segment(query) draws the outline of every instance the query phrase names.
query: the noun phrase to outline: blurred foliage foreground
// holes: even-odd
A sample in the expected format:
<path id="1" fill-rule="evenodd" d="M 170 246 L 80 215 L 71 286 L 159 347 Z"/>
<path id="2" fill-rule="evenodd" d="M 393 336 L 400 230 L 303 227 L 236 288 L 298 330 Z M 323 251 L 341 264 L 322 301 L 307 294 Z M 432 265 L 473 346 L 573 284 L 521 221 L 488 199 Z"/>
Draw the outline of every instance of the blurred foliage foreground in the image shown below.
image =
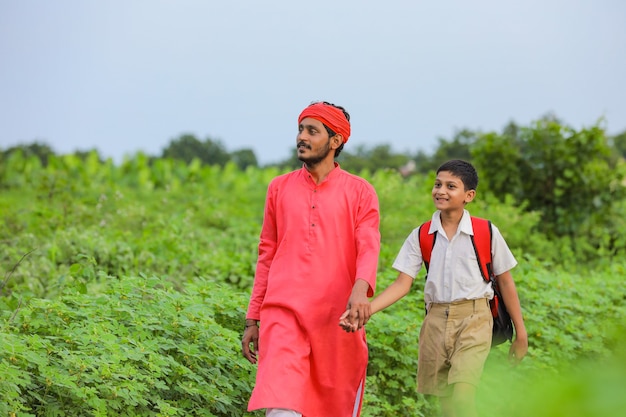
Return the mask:
<path id="1" fill-rule="evenodd" d="M 253 279 L 266 185 L 281 170 L 274 168 L 240 170 L 236 165 L 212 166 L 162 159 L 148 163 L 141 155 L 118 166 L 94 158 L 53 157 L 44 168 L 37 159 L 14 155 L 0 169 L 0 263 L 3 272 L 0 284 L 0 415 L 31 416 L 229 416 L 263 415 L 244 411 L 254 382 L 255 368 L 240 356 L 240 341 L 244 316 Z M 626 359 L 623 348 L 626 317 L 625 256 L 614 238 L 608 247 L 602 233 L 626 235 L 620 222 L 612 222 L 612 229 L 596 227 L 593 235 L 554 235 L 554 228 L 539 228 L 545 217 L 508 198 L 483 192 L 469 208 L 472 214 L 490 218 L 502 231 L 520 263 L 514 272 L 530 337 L 529 355 L 517 368 L 507 365 L 507 345 L 493 349 L 479 391 L 479 406 L 482 416 L 611 416 L 620 414 L 626 405 Z M 433 416 L 439 413 L 437 401 L 415 393 L 418 331 L 423 318 L 422 281 L 417 278 L 414 290 L 406 298 L 372 318 L 368 326 L 370 355 L 363 416 Z M 378 289 L 386 287 L 397 275 L 390 266 L 405 237 L 433 212 L 430 194 L 433 174 L 403 177 L 393 170 L 360 173 L 374 184 L 380 198 L 382 242 Z M 618 199 L 613 210 L 623 210 L 624 202 Z"/>

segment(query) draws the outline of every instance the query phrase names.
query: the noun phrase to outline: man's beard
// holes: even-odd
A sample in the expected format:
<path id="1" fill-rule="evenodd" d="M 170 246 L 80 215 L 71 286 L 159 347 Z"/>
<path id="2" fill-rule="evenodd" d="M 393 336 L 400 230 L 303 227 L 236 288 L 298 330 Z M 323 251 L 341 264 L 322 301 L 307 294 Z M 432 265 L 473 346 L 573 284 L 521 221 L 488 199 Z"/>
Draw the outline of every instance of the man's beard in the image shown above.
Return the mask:
<path id="1" fill-rule="evenodd" d="M 323 161 L 328 155 L 331 151 L 330 144 L 330 138 L 324 147 L 324 148 L 320 150 L 317 154 L 309 156 L 298 155 L 298 159 L 303 162 L 309 167 L 313 167 L 317 165 Z M 299 143 L 298 146 L 302 144 L 310 151 L 311 147 L 303 143 Z"/>

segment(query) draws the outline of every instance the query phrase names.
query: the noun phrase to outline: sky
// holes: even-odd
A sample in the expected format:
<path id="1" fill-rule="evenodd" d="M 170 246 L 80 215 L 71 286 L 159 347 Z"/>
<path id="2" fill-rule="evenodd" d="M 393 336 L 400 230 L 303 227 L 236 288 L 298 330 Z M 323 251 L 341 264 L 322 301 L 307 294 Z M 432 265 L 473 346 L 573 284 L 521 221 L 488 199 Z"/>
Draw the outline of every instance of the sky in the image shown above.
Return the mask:
<path id="1" fill-rule="evenodd" d="M 186 134 L 221 142 L 228 152 L 251 148 L 262 165 L 289 158 L 295 146 L 298 114 L 312 101 L 325 100 L 345 107 L 351 115 L 352 134 L 344 150 L 388 144 L 398 153 L 434 152 L 440 139 L 451 139 L 458 130 L 501 131 L 510 121 L 526 126 L 550 112 L 568 126 L 579 129 L 601 123 L 609 135 L 626 131 L 626 2 L 622 0 L 461 0 L 419 1 L 319 0 L 311 3 L 294 0 L 237 1 L 195 0 L 0 0 L 0 149 L 36 142 L 47 143 L 57 154 L 94 149 L 117 162 L 140 151 L 158 157 L 172 140 Z"/>

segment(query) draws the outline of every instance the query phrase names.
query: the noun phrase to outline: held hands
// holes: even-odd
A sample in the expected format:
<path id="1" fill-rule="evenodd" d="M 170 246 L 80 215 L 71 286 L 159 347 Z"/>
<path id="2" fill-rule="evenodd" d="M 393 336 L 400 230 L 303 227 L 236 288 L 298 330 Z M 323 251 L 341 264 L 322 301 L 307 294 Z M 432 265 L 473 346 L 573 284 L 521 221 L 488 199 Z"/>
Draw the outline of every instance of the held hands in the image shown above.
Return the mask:
<path id="1" fill-rule="evenodd" d="M 354 332 L 364 327 L 372 315 L 370 302 L 367 297 L 367 291 L 357 291 L 353 290 L 347 305 L 346 310 L 339 319 L 339 323 L 340 327 L 347 332 Z"/>
<path id="2" fill-rule="evenodd" d="M 347 309 L 341 316 L 339 320 L 339 326 L 345 331 L 350 333 L 355 331 L 358 330 L 358 324 L 353 324 L 349 321 L 348 317 L 350 313 L 350 309 Z"/>

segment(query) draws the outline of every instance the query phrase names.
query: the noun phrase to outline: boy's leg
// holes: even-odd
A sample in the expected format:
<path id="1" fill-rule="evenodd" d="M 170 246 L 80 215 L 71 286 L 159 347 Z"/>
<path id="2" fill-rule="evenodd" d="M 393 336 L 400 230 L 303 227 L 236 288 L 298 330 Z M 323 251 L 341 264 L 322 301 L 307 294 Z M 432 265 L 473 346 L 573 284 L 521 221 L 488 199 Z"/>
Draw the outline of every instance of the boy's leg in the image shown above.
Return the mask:
<path id="1" fill-rule="evenodd" d="M 442 417 L 455 417 L 455 415 L 453 406 L 452 397 L 451 396 L 448 396 L 444 397 L 439 397 L 440 404 L 442 412 Z"/>
<path id="2" fill-rule="evenodd" d="M 466 383 L 457 383 L 453 385 L 452 396 L 440 397 L 440 401 L 443 417 L 478 417 L 475 401 L 476 389 L 474 385 Z"/>
<path id="3" fill-rule="evenodd" d="M 448 382 L 452 389 L 451 395 L 442 399 L 442 410 L 444 401 L 447 408 L 451 410 L 453 417 L 477 417 L 475 401 L 476 392 L 491 345 L 492 319 L 488 302 L 485 298 L 471 302 L 454 303 L 450 308 L 449 318 L 454 329 L 454 338 L 448 342 L 454 347 L 451 357 L 451 367 L 448 376 Z"/>
<path id="4" fill-rule="evenodd" d="M 487 299 L 480 299 L 473 302 L 465 302 L 451 305 L 449 315 L 449 325 L 453 330 L 450 334 L 450 339 L 447 339 L 447 345 L 452 347 L 450 359 L 450 369 L 448 375 L 448 384 L 455 385 L 460 383 L 469 384 L 477 387 L 481 378 L 484 366 L 491 348 L 492 324 L 492 317 Z"/>
<path id="5" fill-rule="evenodd" d="M 443 396 L 452 395 L 451 387 L 448 386 L 448 373 L 450 366 L 446 349 L 445 342 L 447 323 L 447 305 L 439 304 L 433 304 L 430 309 L 423 322 L 420 330 L 417 378 L 418 392 L 428 395 Z"/>

